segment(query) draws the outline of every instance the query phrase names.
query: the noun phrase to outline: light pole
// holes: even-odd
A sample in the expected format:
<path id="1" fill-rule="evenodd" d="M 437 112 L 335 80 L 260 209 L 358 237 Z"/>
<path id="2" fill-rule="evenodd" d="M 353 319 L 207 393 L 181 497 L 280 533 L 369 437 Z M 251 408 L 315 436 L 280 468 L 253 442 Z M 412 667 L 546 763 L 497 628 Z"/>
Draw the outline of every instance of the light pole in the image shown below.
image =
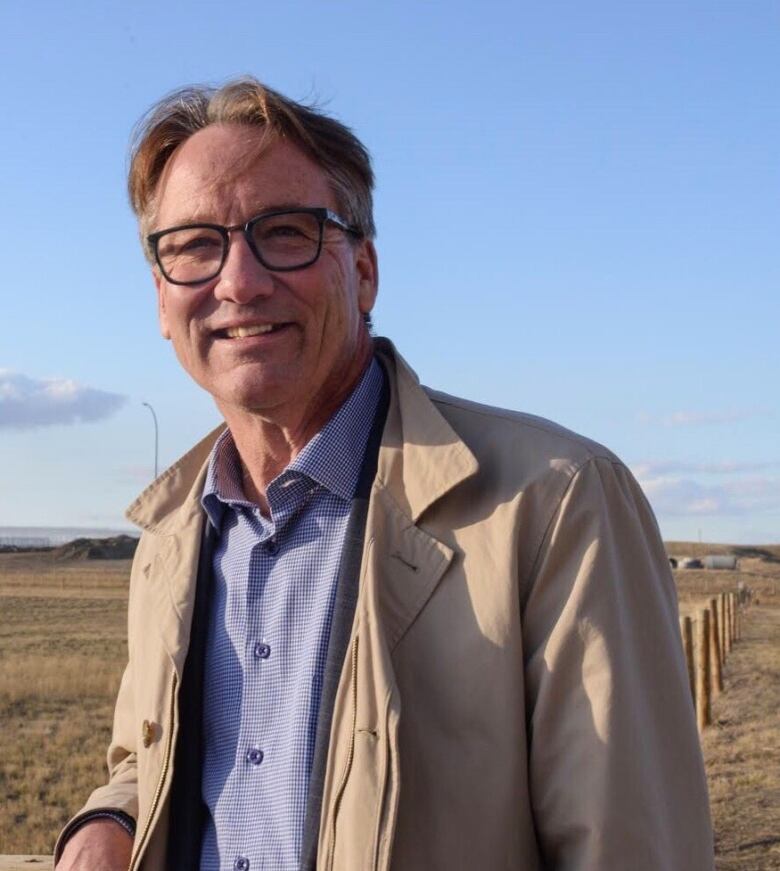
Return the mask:
<path id="1" fill-rule="evenodd" d="M 147 402 L 142 402 L 142 405 L 146 406 L 150 411 L 152 415 L 154 423 L 155 443 L 154 477 L 157 478 L 158 474 L 158 443 L 159 439 L 158 434 L 158 424 L 157 417 L 153 408 L 152 405 Z"/>

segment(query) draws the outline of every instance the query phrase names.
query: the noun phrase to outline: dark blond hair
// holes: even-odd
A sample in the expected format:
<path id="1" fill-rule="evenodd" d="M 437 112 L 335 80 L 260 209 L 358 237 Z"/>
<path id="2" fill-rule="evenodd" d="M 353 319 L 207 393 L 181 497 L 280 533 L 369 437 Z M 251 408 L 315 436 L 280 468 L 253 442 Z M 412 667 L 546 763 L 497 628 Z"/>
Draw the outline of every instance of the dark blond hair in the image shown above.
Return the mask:
<path id="1" fill-rule="evenodd" d="M 375 237 L 372 197 L 374 179 L 369 152 L 348 127 L 312 107 L 291 100 L 251 77 L 245 77 L 216 88 L 201 86 L 187 87 L 171 93 L 150 109 L 135 128 L 131 149 L 128 188 L 131 205 L 139 220 L 142 239 L 149 233 L 154 219 L 157 189 L 164 168 L 176 149 L 193 134 L 213 124 L 236 124 L 263 128 L 269 136 L 287 140 L 297 146 L 325 172 L 342 216 L 366 238 Z"/>

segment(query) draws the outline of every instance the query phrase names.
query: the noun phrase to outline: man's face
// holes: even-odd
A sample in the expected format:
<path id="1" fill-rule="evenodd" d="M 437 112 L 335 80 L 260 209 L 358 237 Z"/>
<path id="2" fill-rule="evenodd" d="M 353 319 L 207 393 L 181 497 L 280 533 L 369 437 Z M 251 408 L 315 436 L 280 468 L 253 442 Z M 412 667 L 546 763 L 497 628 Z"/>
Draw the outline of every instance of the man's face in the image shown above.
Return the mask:
<path id="1" fill-rule="evenodd" d="M 368 359 L 370 342 L 362 317 L 373 308 L 377 289 L 376 256 L 371 241 L 354 242 L 342 231 L 326 223 L 321 254 L 312 266 L 289 272 L 271 272 L 256 260 L 240 231 L 231 232 L 229 252 L 221 273 L 213 280 L 191 287 L 173 285 L 155 270 L 161 332 L 172 341 L 179 360 L 192 378 L 212 395 L 226 418 L 239 411 L 257 413 L 272 420 L 309 419 L 329 414 L 345 397 Z M 168 163 L 159 185 L 155 230 L 193 222 L 239 225 L 263 212 L 281 208 L 324 207 L 339 211 L 324 172 L 292 143 L 274 140 L 262 148 L 262 130 L 234 125 L 214 125 L 197 132 L 180 146 Z M 268 328 L 272 331 L 240 337 L 227 335 L 237 327 Z"/>

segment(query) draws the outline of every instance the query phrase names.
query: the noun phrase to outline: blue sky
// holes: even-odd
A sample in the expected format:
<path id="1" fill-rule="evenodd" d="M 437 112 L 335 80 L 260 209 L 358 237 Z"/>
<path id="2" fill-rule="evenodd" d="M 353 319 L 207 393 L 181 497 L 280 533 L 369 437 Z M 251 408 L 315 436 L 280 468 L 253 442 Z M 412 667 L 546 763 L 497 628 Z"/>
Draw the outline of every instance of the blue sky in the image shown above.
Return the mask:
<path id="1" fill-rule="evenodd" d="M 0 250 L 3 262 L 0 355 L 0 525 L 121 526 L 123 509 L 152 476 L 153 428 L 144 400 L 158 409 L 163 468 L 220 420 L 209 398 L 188 381 L 157 329 L 153 290 L 123 186 L 128 142 L 135 121 L 156 99 L 175 87 L 251 73 L 296 99 L 317 99 L 361 135 L 375 158 L 381 282 L 375 321 L 378 332 L 391 336 L 425 383 L 470 398 L 540 414 L 606 443 L 634 469 L 657 512 L 664 537 L 758 543 L 780 540 L 779 278 L 780 6 L 773 0 L 654 0 L 574 2 L 284 2 L 48 2 L 0 4 L 3 135 L 0 139 Z"/>

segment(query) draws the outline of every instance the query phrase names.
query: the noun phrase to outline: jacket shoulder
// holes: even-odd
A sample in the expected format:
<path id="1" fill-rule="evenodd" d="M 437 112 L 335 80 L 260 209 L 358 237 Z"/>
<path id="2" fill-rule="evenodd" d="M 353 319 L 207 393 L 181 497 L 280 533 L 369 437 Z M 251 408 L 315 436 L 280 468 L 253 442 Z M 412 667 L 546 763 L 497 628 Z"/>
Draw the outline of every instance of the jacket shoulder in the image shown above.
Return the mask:
<path id="1" fill-rule="evenodd" d="M 487 453 L 493 454 L 503 449 L 517 451 L 529 462 L 541 463 L 550 468 L 568 467 L 572 473 L 592 459 L 603 459 L 613 463 L 620 463 L 619 458 L 605 446 L 545 418 L 522 412 L 495 407 L 454 396 L 425 387 L 425 391 L 437 409 L 480 460 Z"/>
<path id="2" fill-rule="evenodd" d="M 556 518 L 567 514 L 596 532 L 596 537 L 611 537 L 624 521 L 617 522 L 628 511 L 633 519 L 633 529 L 661 555 L 660 537 L 651 510 L 630 471 L 614 453 L 599 443 L 538 416 L 493 407 L 428 390 L 430 400 L 478 460 L 480 473 L 471 481 L 465 501 L 483 507 L 486 497 L 494 507 L 515 505 L 513 527 L 515 531 L 520 573 L 526 595 L 530 588 L 546 545 L 552 546 Z M 557 538 L 558 557 L 567 553 L 571 534 Z"/>

